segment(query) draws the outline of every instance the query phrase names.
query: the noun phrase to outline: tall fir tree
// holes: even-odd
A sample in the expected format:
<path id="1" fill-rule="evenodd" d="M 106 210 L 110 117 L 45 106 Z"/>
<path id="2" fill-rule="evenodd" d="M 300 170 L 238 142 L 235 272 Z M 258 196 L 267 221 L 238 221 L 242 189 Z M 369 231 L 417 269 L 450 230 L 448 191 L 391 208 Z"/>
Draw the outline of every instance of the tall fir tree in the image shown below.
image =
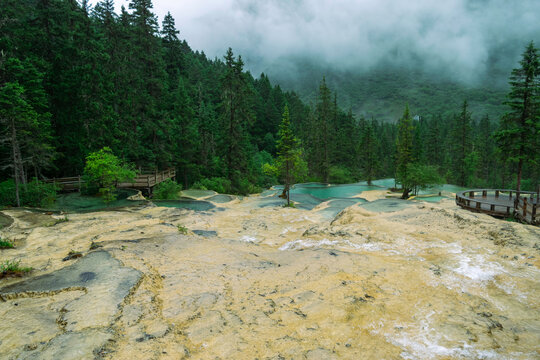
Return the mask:
<path id="1" fill-rule="evenodd" d="M 457 185 L 463 186 L 467 185 L 467 181 L 469 173 L 472 169 L 471 155 L 472 147 L 472 123 L 471 114 L 468 110 L 468 102 L 464 100 L 460 114 L 454 117 L 453 125 L 450 140 L 451 138 L 452 177 Z"/>
<path id="2" fill-rule="evenodd" d="M 501 118 L 499 130 L 495 135 L 499 147 L 508 160 L 517 164 L 516 179 L 516 191 L 521 191 L 522 173 L 526 162 L 535 161 L 539 154 L 538 142 L 540 127 L 540 61 L 538 50 L 531 41 L 527 46 L 522 56 L 519 68 L 513 69 L 510 78 L 511 89 L 508 95 L 508 99 L 505 104 L 511 109 Z"/>
<path id="3" fill-rule="evenodd" d="M 398 129 L 396 143 L 396 181 L 403 186 L 403 192 L 402 197 L 406 199 L 412 189 L 405 187 L 405 180 L 407 177 L 407 171 L 408 165 L 414 162 L 414 129 L 413 123 L 408 104 L 407 103 L 403 115 L 399 120 L 397 126 Z"/>
<path id="4" fill-rule="evenodd" d="M 238 185 L 240 174 L 247 172 L 250 143 L 249 135 L 247 131 L 248 127 L 254 120 L 254 116 L 251 105 L 252 99 L 252 90 L 243 71 L 243 62 L 240 56 L 236 59 L 231 48 L 229 48 L 225 56 L 225 70 L 221 82 L 221 102 L 220 107 L 223 124 L 223 132 L 221 145 L 224 151 L 226 163 L 226 173 L 229 180 Z"/>
<path id="5" fill-rule="evenodd" d="M 278 138 L 276 146 L 278 157 L 278 161 L 280 165 L 280 171 L 283 175 L 285 185 L 283 193 L 286 194 L 287 204 L 290 207 L 290 187 L 294 180 L 294 169 L 299 160 L 299 142 L 292 130 L 288 106 L 285 106 L 281 124 L 279 125 Z"/>
<path id="6" fill-rule="evenodd" d="M 366 180 L 368 185 L 371 185 L 373 180 L 375 179 L 379 168 L 379 156 L 380 144 L 375 132 L 376 123 L 372 118 L 371 122 L 367 122 L 362 130 L 362 134 L 360 143 L 361 153 L 360 159 L 361 163 L 362 175 Z"/>
<path id="7" fill-rule="evenodd" d="M 324 76 L 320 84 L 316 110 L 316 127 L 314 128 L 316 143 L 313 150 L 314 152 L 313 161 L 317 174 L 325 182 L 329 182 L 331 154 L 332 149 L 330 128 L 334 115 L 334 105 L 332 101 L 331 92 L 327 85 Z"/>

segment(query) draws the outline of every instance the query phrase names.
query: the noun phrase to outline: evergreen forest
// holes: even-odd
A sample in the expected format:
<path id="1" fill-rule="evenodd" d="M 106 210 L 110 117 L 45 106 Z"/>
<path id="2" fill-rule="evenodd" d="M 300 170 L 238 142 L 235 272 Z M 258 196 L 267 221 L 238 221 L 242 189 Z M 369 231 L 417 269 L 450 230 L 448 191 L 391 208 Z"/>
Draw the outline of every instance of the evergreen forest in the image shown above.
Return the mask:
<path id="1" fill-rule="evenodd" d="M 265 166 L 275 166 L 280 157 L 288 164 L 293 159 L 307 167 L 294 178 L 295 182 L 316 181 L 334 183 L 349 183 L 380 178 L 395 178 L 403 185 L 412 164 L 423 171 L 435 171 L 444 182 L 471 187 L 508 188 L 536 191 L 540 180 L 540 68 L 538 51 L 529 39 L 524 39 L 523 59 L 509 76 L 511 90 L 498 104 L 489 104 L 487 112 L 471 111 L 468 98 L 460 99 L 451 112 L 441 110 L 441 104 L 408 104 L 393 96 L 393 106 L 400 108 L 403 115 L 391 121 L 357 115 L 357 109 L 341 106 L 338 91 L 321 78 L 310 103 L 304 102 L 298 94 L 275 85 L 266 74 L 255 75 L 247 71 L 241 55 L 230 49 L 220 58 L 210 59 L 203 52 L 192 49 L 181 37 L 181 25 L 169 14 L 160 21 L 154 13 L 151 0 L 133 0 L 119 13 L 115 13 L 113 0 L 102 0 L 92 7 L 86 1 L 66 0 L 1 0 L 0 5 L 0 191 L 3 204 L 10 203 L 14 184 L 37 184 L 46 178 L 81 175 L 88 155 L 106 148 L 135 170 L 176 168 L 178 182 L 185 188 L 202 188 L 241 194 L 254 193 L 284 180 L 280 172 L 264 171 Z M 493 107 L 504 110 L 504 116 L 493 118 Z M 421 105 L 424 116 L 413 116 Z M 287 183 L 292 178 L 287 164 Z"/>

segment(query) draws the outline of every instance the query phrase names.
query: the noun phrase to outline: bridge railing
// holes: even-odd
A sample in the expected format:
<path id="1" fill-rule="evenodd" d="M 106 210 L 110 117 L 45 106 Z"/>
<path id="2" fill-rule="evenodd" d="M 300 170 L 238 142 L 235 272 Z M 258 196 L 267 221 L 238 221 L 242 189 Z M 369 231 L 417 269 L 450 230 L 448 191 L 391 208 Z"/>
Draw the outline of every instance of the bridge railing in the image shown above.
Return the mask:
<path id="1" fill-rule="evenodd" d="M 474 189 L 456 193 L 456 204 L 471 211 L 486 213 L 495 216 L 509 216 L 514 214 L 524 221 L 535 224 L 540 223 L 540 192 L 519 191 L 508 189 Z"/>
<path id="2" fill-rule="evenodd" d="M 540 223 L 540 203 L 539 199 L 529 198 L 525 197 L 523 198 L 519 197 L 521 198 L 516 199 L 515 207 L 516 211 L 516 216 L 520 219 L 535 225 Z"/>
<path id="3" fill-rule="evenodd" d="M 175 169 L 170 168 L 162 171 L 153 171 L 152 173 L 140 174 L 135 177 L 132 182 L 124 182 L 116 184 L 120 188 L 126 188 L 149 189 L 153 188 L 156 185 L 168 179 L 175 178 L 176 174 Z M 80 191 L 85 181 L 80 175 L 75 177 L 68 177 L 48 179 L 43 182 L 53 183 L 65 191 Z"/>

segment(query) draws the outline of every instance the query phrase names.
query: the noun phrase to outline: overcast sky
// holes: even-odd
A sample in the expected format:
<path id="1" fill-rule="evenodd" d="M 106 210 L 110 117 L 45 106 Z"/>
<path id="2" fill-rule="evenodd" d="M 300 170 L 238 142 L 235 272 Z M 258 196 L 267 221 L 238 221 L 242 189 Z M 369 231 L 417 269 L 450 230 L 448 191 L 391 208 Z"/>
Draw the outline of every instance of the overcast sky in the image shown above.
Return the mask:
<path id="1" fill-rule="evenodd" d="M 514 66 L 525 44 L 532 39 L 540 46 L 540 0 L 279 0 L 153 0 L 154 10 L 161 21 L 168 10 L 174 17 L 182 39 L 186 39 L 194 50 L 202 50 L 210 57 L 222 57 L 229 46 L 244 57 L 247 66 L 256 76 L 260 72 L 288 66 L 284 63 L 296 59 L 311 59 L 322 65 L 345 69 L 368 69 L 384 60 L 402 65 L 421 64 L 429 70 L 446 69 L 453 73 L 461 73 L 466 79 L 484 71 L 489 62 L 503 68 Z M 128 0 L 116 0 L 117 7 L 129 4 Z"/>

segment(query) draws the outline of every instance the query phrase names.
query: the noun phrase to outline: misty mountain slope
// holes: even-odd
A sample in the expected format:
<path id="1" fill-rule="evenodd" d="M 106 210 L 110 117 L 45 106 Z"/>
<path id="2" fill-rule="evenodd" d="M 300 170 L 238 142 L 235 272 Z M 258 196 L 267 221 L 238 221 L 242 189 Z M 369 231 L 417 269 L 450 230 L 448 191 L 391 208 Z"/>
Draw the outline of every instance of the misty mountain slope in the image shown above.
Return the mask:
<path id="1" fill-rule="evenodd" d="M 507 108 L 502 104 L 508 90 L 498 85 L 489 85 L 485 82 L 481 84 L 469 85 L 454 81 L 429 75 L 421 71 L 404 68 L 378 68 L 365 73 L 359 72 L 334 70 L 313 65 L 305 64 L 297 68 L 296 75 L 289 77 L 279 73 L 270 73 L 273 79 L 284 88 L 298 92 L 304 101 L 311 103 L 315 103 L 321 78 L 325 75 L 328 86 L 337 94 L 339 106 L 345 109 L 352 108 L 353 113 L 369 118 L 373 117 L 379 120 L 388 121 L 395 121 L 401 116 L 406 103 L 408 103 L 413 114 L 422 116 L 439 115 L 448 116 L 459 111 L 464 99 L 468 101 L 474 119 L 479 119 L 487 113 L 492 121 L 497 121 Z"/>

